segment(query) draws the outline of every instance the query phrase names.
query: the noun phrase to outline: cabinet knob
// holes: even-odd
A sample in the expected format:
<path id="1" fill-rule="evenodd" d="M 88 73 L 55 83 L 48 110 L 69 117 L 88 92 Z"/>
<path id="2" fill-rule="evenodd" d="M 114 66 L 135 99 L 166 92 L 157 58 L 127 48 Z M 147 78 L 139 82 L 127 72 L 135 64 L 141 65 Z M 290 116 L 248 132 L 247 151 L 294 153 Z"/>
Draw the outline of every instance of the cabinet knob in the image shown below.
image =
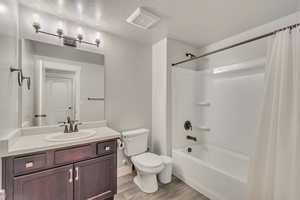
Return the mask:
<path id="1" fill-rule="evenodd" d="M 25 168 L 30 168 L 34 166 L 34 165 L 33 161 L 29 161 L 31 162 L 26 162 L 25 164 Z"/>
<path id="2" fill-rule="evenodd" d="M 107 151 L 111 150 L 111 147 L 110 146 L 106 146 L 105 149 L 105 151 Z"/>

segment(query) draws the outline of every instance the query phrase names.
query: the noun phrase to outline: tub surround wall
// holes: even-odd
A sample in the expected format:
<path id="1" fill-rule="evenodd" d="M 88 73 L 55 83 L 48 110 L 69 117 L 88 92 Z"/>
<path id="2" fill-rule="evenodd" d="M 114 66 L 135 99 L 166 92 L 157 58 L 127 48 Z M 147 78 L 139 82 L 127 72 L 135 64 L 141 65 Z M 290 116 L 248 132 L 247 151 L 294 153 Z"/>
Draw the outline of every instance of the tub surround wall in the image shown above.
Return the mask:
<path id="1" fill-rule="evenodd" d="M 202 67 L 200 62 L 196 61 L 194 62 L 190 62 L 180 66 L 174 67 L 171 66 L 171 64 L 179 60 L 188 59 L 185 55 L 187 53 L 197 54 L 197 48 L 188 44 L 172 39 L 168 39 L 168 67 L 172 70 L 171 75 L 171 85 L 169 89 L 172 91 L 172 97 L 171 101 L 172 109 L 172 117 L 169 118 L 169 121 L 172 125 L 172 133 L 170 133 L 172 140 L 172 148 L 180 148 L 199 143 L 186 139 L 186 136 L 189 135 L 199 138 L 199 131 L 196 127 L 198 124 L 198 120 L 196 120 L 196 114 L 195 109 L 197 109 L 196 102 L 196 95 L 200 92 L 196 89 L 201 85 L 196 83 L 199 83 L 198 70 Z M 183 125 L 186 120 L 191 120 L 193 128 L 192 131 L 185 131 Z"/>
<path id="2" fill-rule="evenodd" d="M 246 155 L 249 155 L 253 150 L 255 134 L 260 110 L 260 105 L 262 100 L 264 83 L 264 65 L 260 65 L 260 70 L 252 69 L 229 72 L 216 75 L 211 74 L 206 76 L 205 85 L 204 89 L 197 92 L 203 95 L 210 101 L 211 106 L 203 112 L 204 116 L 204 123 L 208 125 L 211 129 L 210 133 L 203 134 L 202 142 L 206 144 L 212 145 Z M 255 61 L 265 57 L 267 52 L 267 47 L 268 41 L 272 38 L 267 38 L 217 54 L 207 57 L 207 61 L 211 71 L 215 68 L 222 67 L 234 64 L 242 64 L 246 62 L 255 63 Z M 299 12 L 295 14 L 285 17 L 235 36 L 213 44 L 199 50 L 198 55 L 207 52 L 241 41 L 266 33 L 285 26 L 299 22 Z M 198 82 L 198 86 L 204 83 Z"/>
<path id="3" fill-rule="evenodd" d="M 193 130 L 191 134 L 199 139 L 198 143 L 209 144 L 247 155 L 252 151 L 253 143 L 258 117 L 260 104 L 263 91 L 263 77 L 264 68 L 263 64 L 256 65 L 257 61 L 262 60 L 266 57 L 268 38 L 258 41 L 201 59 L 180 65 L 174 68 L 172 72 L 172 107 L 172 134 L 173 148 L 181 148 L 195 143 L 190 141 L 186 141 L 184 131 L 182 127 L 183 121 L 189 118 L 193 124 Z M 169 64 L 185 59 L 185 53 L 188 51 L 196 55 L 215 50 L 222 47 L 260 35 L 299 21 L 299 12 L 292 15 L 282 18 L 270 23 L 224 40 L 213 44 L 198 50 L 190 45 L 170 39 L 168 39 L 168 60 Z M 213 74 L 213 69 L 221 67 L 227 67 L 236 63 L 238 68 L 249 64 L 249 69 L 241 70 L 236 70 L 232 72 Z M 200 130 L 203 128 L 210 128 L 210 131 Z M 206 102 L 207 106 L 200 105 Z"/>
<path id="4" fill-rule="evenodd" d="M 173 107 L 173 121 L 179 120 L 186 111 L 192 112 L 188 115 L 201 125 L 210 128 L 210 131 L 203 131 L 194 132 L 197 136 L 202 147 L 202 152 L 198 152 L 196 147 L 194 153 L 188 154 L 183 147 L 190 144 L 184 143 L 179 139 L 175 139 L 182 137 L 182 132 L 174 129 L 172 134 L 173 140 L 174 171 L 175 175 L 197 190 L 214 200 L 245 200 L 245 185 L 247 181 L 247 177 L 248 159 L 253 150 L 257 124 L 259 118 L 260 106 L 263 97 L 264 79 L 264 61 L 267 51 L 268 39 L 261 40 L 220 53 L 207 57 L 206 60 L 199 59 L 198 62 L 204 62 L 204 66 L 209 66 L 209 69 L 190 72 L 188 66 L 183 69 L 177 69 L 173 74 L 174 91 L 173 98 L 177 107 Z M 215 50 L 274 30 L 292 24 L 299 23 L 300 14 L 299 12 L 292 15 L 282 18 L 270 23 L 224 40 L 213 44 L 199 50 L 196 55 Z M 227 155 L 237 155 L 234 157 L 244 160 L 242 169 L 243 173 L 240 177 L 232 173 L 225 172 L 226 163 L 234 163 L 235 161 L 228 162 L 224 161 L 219 166 L 215 166 L 209 159 L 218 157 L 210 155 L 211 148 L 218 149 L 218 152 L 227 152 Z M 214 69 L 221 67 L 231 70 L 234 63 L 235 70 L 216 74 L 213 74 Z M 195 102 L 209 102 L 209 106 L 195 106 L 194 108 L 189 104 L 195 104 Z M 194 95 L 184 89 L 188 87 L 194 90 Z M 220 156 L 217 161 L 223 160 L 226 156 Z M 201 156 L 199 157 L 191 156 L 195 153 Z M 182 96 L 186 95 L 186 99 Z"/>
<path id="5" fill-rule="evenodd" d="M 195 78 L 194 71 L 198 66 L 198 62 L 190 63 L 186 66 L 189 70 L 177 68 L 172 68 L 171 64 L 177 60 L 186 59 L 185 53 L 189 52 L 194 54 L 197 52 L 195 47 L 173 39 L 166 38 L 153 45 L 152 50 L 152 131 L 152 148 L 154 152 L 158 154 L 171 155 L 172 153 L 172 141 L 174 146 L 182 147 L 188 144 L 193 144 L 193 142 L 187 141 L 183 126 L 185 120 L 193 120 L 194 116 L 192 107 L 193 105 L 192 101 L 194 101 L 192 96 L 195 94 L 195 88 L 196 84 L 194 84 Z"/>

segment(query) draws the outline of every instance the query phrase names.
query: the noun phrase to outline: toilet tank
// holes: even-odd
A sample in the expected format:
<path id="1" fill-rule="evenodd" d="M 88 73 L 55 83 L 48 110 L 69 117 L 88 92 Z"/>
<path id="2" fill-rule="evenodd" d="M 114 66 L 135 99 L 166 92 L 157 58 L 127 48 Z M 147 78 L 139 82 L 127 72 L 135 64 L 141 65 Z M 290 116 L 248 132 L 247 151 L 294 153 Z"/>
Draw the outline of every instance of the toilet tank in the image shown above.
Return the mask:
<path id="1" fill-rule="evenodd" d="M 124 153 L 128 156 L 132 156 L 137 155 L 143 153 L 147 151 L 148 144 L 148 140 L 149 130 L 147 129 L 138 129 L 136 130 L 126 131 L 122 133 L 124 145 Z"/>

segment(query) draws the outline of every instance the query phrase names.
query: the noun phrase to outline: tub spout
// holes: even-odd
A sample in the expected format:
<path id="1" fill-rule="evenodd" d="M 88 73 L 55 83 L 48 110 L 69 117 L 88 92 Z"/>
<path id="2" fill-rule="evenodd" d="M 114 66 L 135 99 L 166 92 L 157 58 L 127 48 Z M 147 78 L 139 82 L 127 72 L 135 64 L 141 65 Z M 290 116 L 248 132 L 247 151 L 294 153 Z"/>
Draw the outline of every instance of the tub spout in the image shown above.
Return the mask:
<path id="1" fill-rule="evenodd" d="M 185 137 L 189 140 L 192 140 L 196 142 L 197 140 L 197 138 L 189 135 Z"/>

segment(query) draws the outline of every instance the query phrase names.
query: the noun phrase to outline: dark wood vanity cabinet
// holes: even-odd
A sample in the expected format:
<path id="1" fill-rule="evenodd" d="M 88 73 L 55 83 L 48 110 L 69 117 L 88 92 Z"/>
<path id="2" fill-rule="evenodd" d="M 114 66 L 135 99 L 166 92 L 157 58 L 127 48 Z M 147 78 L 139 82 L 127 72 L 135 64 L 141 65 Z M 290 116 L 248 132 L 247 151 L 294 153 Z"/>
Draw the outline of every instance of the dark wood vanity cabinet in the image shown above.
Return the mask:
<path id="1" fill-rule="evenodd" d="M 43 152 L 3 158 L 3 185 L 6 192 L 6 199 L 9 200 L 112 200 L 117 190 L 117 169 L 116 140 L 108 140 L 110 141 L 99 142 L 66 148 L 50 150 Z"/>

